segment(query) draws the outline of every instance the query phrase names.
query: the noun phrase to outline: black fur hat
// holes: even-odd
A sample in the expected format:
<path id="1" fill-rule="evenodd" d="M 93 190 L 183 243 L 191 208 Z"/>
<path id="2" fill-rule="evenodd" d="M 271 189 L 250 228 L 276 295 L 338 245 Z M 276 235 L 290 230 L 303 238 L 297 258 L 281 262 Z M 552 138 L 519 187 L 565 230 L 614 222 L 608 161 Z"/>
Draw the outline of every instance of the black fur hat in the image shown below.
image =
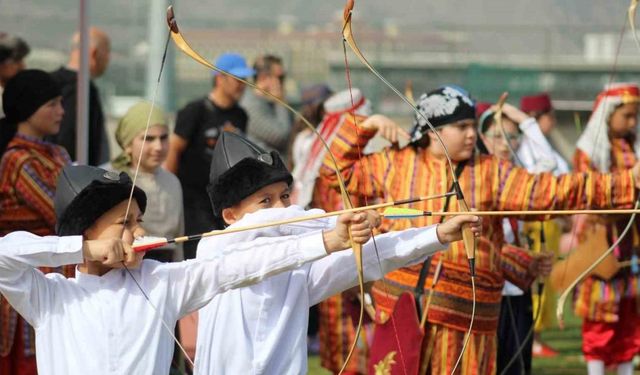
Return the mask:
<path id="1" fill-rule="evenodd" d="M 132 180 L 125 172 L 113 172 L 90 166 L 69 166 L 65 167 L 58 178 L 54 202 L 54 208 L 56 215 L 56 232 L 59 236 L 72 235 L 82 235 L 98 218 L 121 202 L 128 199 L 132 186 Z M 146 208 L 146 193 L 136 186 L 133 193 L 142 213 Z"/>
<path id="2" fill-rule="evenodd" d="M 290 185 L 294 179 L 277 152 L 267 152 L 258 146 L 240 135 L 230 132 L 224 132 L 220 137 L 213 152 L 210 174 L 209 184 L 207 188 L 215 216 L 220 220 L 223 209 L 233 206 L 255 192 L 268 185 L 283 181 Z"/>

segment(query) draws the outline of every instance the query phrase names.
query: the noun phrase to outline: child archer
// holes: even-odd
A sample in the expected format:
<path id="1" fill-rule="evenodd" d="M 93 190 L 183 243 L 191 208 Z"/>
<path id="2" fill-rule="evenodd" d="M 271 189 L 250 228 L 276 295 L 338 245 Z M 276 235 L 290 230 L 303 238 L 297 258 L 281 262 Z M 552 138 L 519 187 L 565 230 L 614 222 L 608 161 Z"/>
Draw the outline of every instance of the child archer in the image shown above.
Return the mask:
<path id="1" fill-rule="evenodd" d="M 352 252 L 348 251 L 336 256 L 330 256 L 285 273 L 264 280 L 258 284 L 219 295 L 199 312 L 198 341 L 196 355 L 196 373 L 209 374 L 298 374 L 307 372 L 306 337 L 309 307 L 326 298 L 356 285 L 357 277 Z M 306 211 L 290 204 L 291 175 L 276 152 L 268 153 L 244 138 L 233 133 L 223 133 L 215 147 L 211 166 L 209 192 L 215 217 L 219 219 L 218 228 L 240 226 L 322 212 L 318 210 Z M 364 245 L 363 257 L 365 279 L 374 280 L 382 277 L 384 273 L 400 267 L 422 261 L 429 255 L 446 247 L 446 243 L 461 239 L 461 224 L 470 223 L 475 234 L 480 233 L 480 221 L 476 216 L 466 215 L 454 218 L 441 225 L 384 234 L 377 238 L 380 265 L 370 242 Z M 198 248 L 197 259 L 214 259 L 222 254 L 218 249 L 231 249 L 226 245 L 239 241 L 257 240 L 268 241 L 284 235 L 300 235 L 332 226 L 332 220 L 325 219 L 235 234 L 229 236 L 202 240 Z M 380 215 L 368 210 L 366 221 L 377 226 L 380 222 Z"/>
<path id="2" fill-rule="evenodd" d="M 88 244 L 98 241 L 120 241 L 120 246 L 80 246 L 63 242 L 43 248 L 22 243 L 20 236 L 12 246 L 0 252 L 0 290 L 10 303 L 36 330 L 38 373 L 43 374 L 168 374 L 174 347 L 170 330 L 179 318 L 203 306 L 217 294 L 237 287 L 244 286 L 348 247 L 347 223 L 353 223 L 355 242 L 366 242 L 369 238 L 369 223 L 355 215 L 345 215 L 339 219 L 335 229 L 323 229 L 304 234 L 229 245 L 227 256 L 209 260 L 196 260 L 167 264 L 142 259 L 142 253 L 134 253 L 130 247 L 135 237 L 145 234 L 140 225 L 146 206 L 146 195 L 140 188 L 134 188 L 130 210 L 126 213 L 132 181 L 125 173 L 116 173 L 89 166 L 69 166 L 64 168 L 58 182 L 54 203 L 57 220 L 56 230 L 59 236 L 82 235 Z M 43 275 L 36 267 L 61 265 L 78 264 L 75 277 L 69 279 L 57 274 Z"/>

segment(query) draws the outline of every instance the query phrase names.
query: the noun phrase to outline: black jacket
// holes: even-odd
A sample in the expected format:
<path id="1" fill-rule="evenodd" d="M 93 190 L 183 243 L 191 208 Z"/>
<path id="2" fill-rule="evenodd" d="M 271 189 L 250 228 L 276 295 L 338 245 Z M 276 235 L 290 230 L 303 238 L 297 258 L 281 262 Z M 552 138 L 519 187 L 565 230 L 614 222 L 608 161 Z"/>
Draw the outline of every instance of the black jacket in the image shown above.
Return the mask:
<path id="1" fill-rule="evenodd" d="M 76 149 L 76 123 L 77 79 L 77 72 L 62 67 L 51 73 L 54 79 L 60 84 L 62 91 L 62 102 L 65 112 L 62 121 L 59 133 L 49 138 L 49 140 L 66 148 L 73 161 L 77 160 Z M 101 150 L 107 143 L 105 128 L 105 120 L 98 91 L 93 82 L 90 82 L 89 91 L 89 142 L 88 161 L 89 165 L 98 166 L 108 160 L 101 160 L 101 155 L 108 155 L 108 150 Z"/>

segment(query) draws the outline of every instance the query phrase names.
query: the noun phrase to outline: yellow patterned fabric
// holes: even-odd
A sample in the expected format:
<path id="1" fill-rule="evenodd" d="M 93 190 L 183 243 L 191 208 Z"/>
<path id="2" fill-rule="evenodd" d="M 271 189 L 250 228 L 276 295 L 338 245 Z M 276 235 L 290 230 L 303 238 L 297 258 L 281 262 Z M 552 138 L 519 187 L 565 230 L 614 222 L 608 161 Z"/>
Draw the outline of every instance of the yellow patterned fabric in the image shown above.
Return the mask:
<path id="1" fill-rule="evenodd" d="M 562 233 L 561 225 L 555 220 L 550 220 L 542 222 L 529 222 L 524 225 L 524 234 L 532 241 L 531 246 L 531 250 L 535 252 L 540 252 L 540 240 L 541 226 L 544 225 L 544 232 L 546 243 L 546 251 L 554 253 L 554 259 L 558 259 L 560 240 Z M 538 308 L 539 298 L 537 293 L 532 293 L 533 310 L 534 314 L 538 313 L 539 316 L 535 323 L 535 331 L 540 332 L 553 326 L 555 321 L 556 299 L 556 292 L 552 287 L 550 283 L 545 282 L 541 300 L 543 305 Z"/>

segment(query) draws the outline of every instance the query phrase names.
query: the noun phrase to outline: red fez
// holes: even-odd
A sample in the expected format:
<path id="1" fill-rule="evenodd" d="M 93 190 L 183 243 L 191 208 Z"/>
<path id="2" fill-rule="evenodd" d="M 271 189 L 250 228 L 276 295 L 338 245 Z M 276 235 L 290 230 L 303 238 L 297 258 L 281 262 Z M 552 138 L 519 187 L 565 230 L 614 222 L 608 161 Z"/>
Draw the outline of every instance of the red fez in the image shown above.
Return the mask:
<path id="1" fill-rule="evenodd" d="M 488 102 L 477 102 L 476 105 L 476 118 L 479 118 L 486 110 L 490 108 L 493 104 Z"/>
<path id="2" fill-rule="evenodd" d="M 520 103 L 520 108 L 523 112 L 527 113 L 534 112 L 548 112 L 553 109 L 549 95 L 545 93 L 535 95 L 522 97 Z"/>

